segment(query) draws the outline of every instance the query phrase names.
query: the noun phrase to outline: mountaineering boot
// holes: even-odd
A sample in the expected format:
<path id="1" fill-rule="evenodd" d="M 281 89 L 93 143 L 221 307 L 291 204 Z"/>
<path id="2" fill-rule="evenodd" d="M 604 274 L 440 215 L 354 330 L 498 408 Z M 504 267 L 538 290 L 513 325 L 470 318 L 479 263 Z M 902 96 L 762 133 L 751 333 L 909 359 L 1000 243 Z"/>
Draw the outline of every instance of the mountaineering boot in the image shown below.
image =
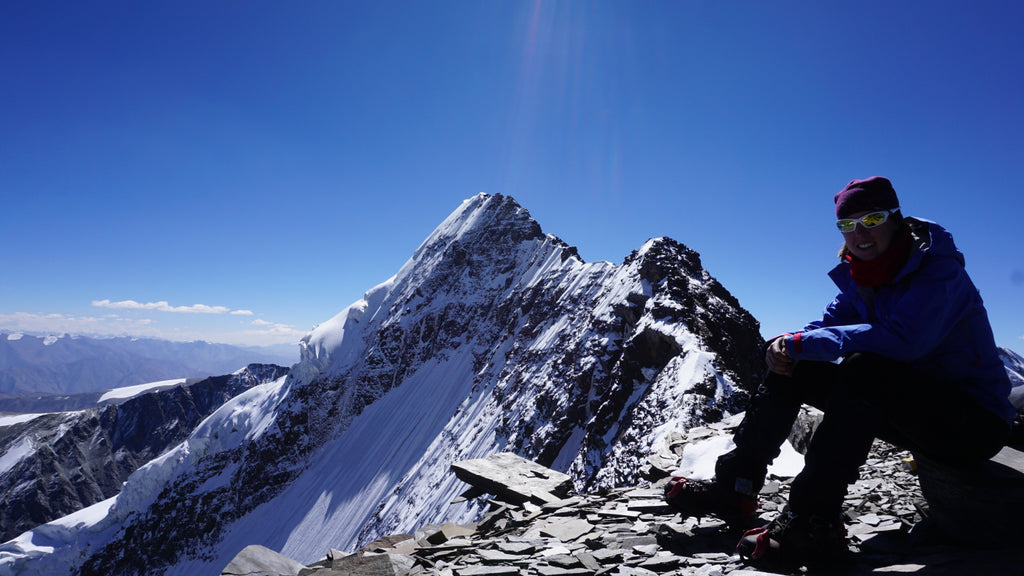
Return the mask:
<path id="1" fill-rule="evenodd" d="M 665 501 L 671 506 L 688 516 L 701 517 L 712 515 L 724 520 L 731 526 L 738 529 L 744 529 L 754 525 L 754 515 L 759 503 L 754 496 L 726 488 L 715 480 L 693 480 L 682 477 L 673 477 L 665 486 Z"/>
<path id="2" fill-rule="evenodd" d="M 800 515 L 794 513 L 787 506 L 779 517 L 763 527 L 747 531 L 737 545 L 737 552 L 753 566 L 775 566 L 795 568 L 801 566 L 814 567 L 831 566 L 846 559 L 849 552 L 846 542 L 846 531 L 840 514 L 823 516 L 818 514 Z"/>
<path id="3" fill-rule="evenodd" d="M 716 462 L 714 480 L 695 480 L 678 477 L 672 478 L 665 487 L 665 499 L 668 504 L 689 516 L 700 517 L 713 515 L 727 522 L 732 528 L 745 530 L 755 525 L 755 513 L 758 507 L 757 495 L 764 483 L 768 464 L 757 458 L 748 451 L 737 447 L 719 457 Z"/>

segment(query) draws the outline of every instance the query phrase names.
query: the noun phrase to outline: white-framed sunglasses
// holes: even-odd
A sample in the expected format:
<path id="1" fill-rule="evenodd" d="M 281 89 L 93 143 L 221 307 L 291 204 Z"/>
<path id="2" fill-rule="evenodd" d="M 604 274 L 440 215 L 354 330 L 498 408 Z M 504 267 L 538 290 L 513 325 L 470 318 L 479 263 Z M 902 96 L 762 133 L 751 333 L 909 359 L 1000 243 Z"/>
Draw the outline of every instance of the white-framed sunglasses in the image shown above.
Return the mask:
<path id="1" fill-rule="evenodd" d="M 853 232 L 859 222 L 865 228 L 873 228 L 882 224 L 887 220 L 889 215 L 899 211 L 899 206 L 893 209 L 871 212 L 856 219 L 851 218 L 839 219 L 836 223 L 837 227 L 841 232 L 846 233 Z"/>

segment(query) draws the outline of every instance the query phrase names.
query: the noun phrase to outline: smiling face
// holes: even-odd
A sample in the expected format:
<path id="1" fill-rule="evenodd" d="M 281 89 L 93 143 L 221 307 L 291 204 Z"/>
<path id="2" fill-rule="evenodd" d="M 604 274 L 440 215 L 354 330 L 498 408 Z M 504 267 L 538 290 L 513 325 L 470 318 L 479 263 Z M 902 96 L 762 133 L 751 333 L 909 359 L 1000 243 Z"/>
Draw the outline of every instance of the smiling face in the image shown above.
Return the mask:
<path id="1" fill-rule="evenodd" d="M 897 218 L 889 217 L 884 223 L 873 228 L 865 228 L 862 224 L 858 223 L 854 230 L 843 234 L 846 245 L 850 253 L 856 258 L 863 261 L 869 261 L 875 259 L 887 250 L 899 230 L 900 223 Z M 850 218 L 857 219 L 870 212 L 868 211 L 853 213 Z"/>

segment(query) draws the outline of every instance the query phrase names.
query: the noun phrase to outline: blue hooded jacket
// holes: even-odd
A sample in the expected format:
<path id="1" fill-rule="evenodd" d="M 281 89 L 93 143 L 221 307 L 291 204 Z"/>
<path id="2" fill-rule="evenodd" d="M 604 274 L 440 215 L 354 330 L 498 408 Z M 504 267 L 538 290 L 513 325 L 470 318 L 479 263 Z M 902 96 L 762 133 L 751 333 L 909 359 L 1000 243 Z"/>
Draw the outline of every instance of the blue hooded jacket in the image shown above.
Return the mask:
<path id="1" fill-rule="evenodd" d="M 793 358 L 818 361 L 833 361 L 854 352 L 870 352 L 907 363 L 924 373 L 955 382 L 980 404 L 1009 423 L 1016 413 L 1008 399 L 1011 386 L 1004 366 L 998 356 L 993 334 L 980 294 L 964 269 L 964 258 L 947 231 L 936 223 L 914 218 L 905 218 L 913 238 L 913 249 L 906 264 L 891 282 L 873 289 L 862 288 L 853 281 L 848 262 L 843 262 L 828 273 L 841 292 L 826 308 L 822 320 L 807 325 L 803 332 L 786 337 L 786 345 Z"/>

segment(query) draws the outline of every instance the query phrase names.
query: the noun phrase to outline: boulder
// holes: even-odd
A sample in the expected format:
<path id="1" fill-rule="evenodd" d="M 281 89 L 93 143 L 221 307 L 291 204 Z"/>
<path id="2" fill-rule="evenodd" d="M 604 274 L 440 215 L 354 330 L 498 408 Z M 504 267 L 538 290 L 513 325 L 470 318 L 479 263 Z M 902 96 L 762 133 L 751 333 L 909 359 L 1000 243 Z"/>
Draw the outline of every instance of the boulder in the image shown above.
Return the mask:
<path id="1" fill-rule="evenodd" d="M 415 563 L 415 558 L 408 555 L 388 553 L 375 553 L 362 552 L 355 554 L 333 559 L 329 569 L 319 570 L 332 576 L 405 576 L 409 574 Z"/>
<path id="2" fill-rule="evenodd" d="M 298 562 L 282 555 L 270 549 L 260 545 L 250 545 L 243 549 L 221 572 L 221 576 L 297 576 L 304 566 Z"/>
<path id="3" fill-rule="evenodd" d="M 971 470 L 956 469 L 940 464 L 920 455 L 915 455 L 921 489 L 929 507 L 929 518 L 945 536 L 955 541 L 982 546 L 1001 546 L 1009 539 L 1024 537 L 1024 453 L 1011 447 L 1006 447 L 992 459 Z"/>

